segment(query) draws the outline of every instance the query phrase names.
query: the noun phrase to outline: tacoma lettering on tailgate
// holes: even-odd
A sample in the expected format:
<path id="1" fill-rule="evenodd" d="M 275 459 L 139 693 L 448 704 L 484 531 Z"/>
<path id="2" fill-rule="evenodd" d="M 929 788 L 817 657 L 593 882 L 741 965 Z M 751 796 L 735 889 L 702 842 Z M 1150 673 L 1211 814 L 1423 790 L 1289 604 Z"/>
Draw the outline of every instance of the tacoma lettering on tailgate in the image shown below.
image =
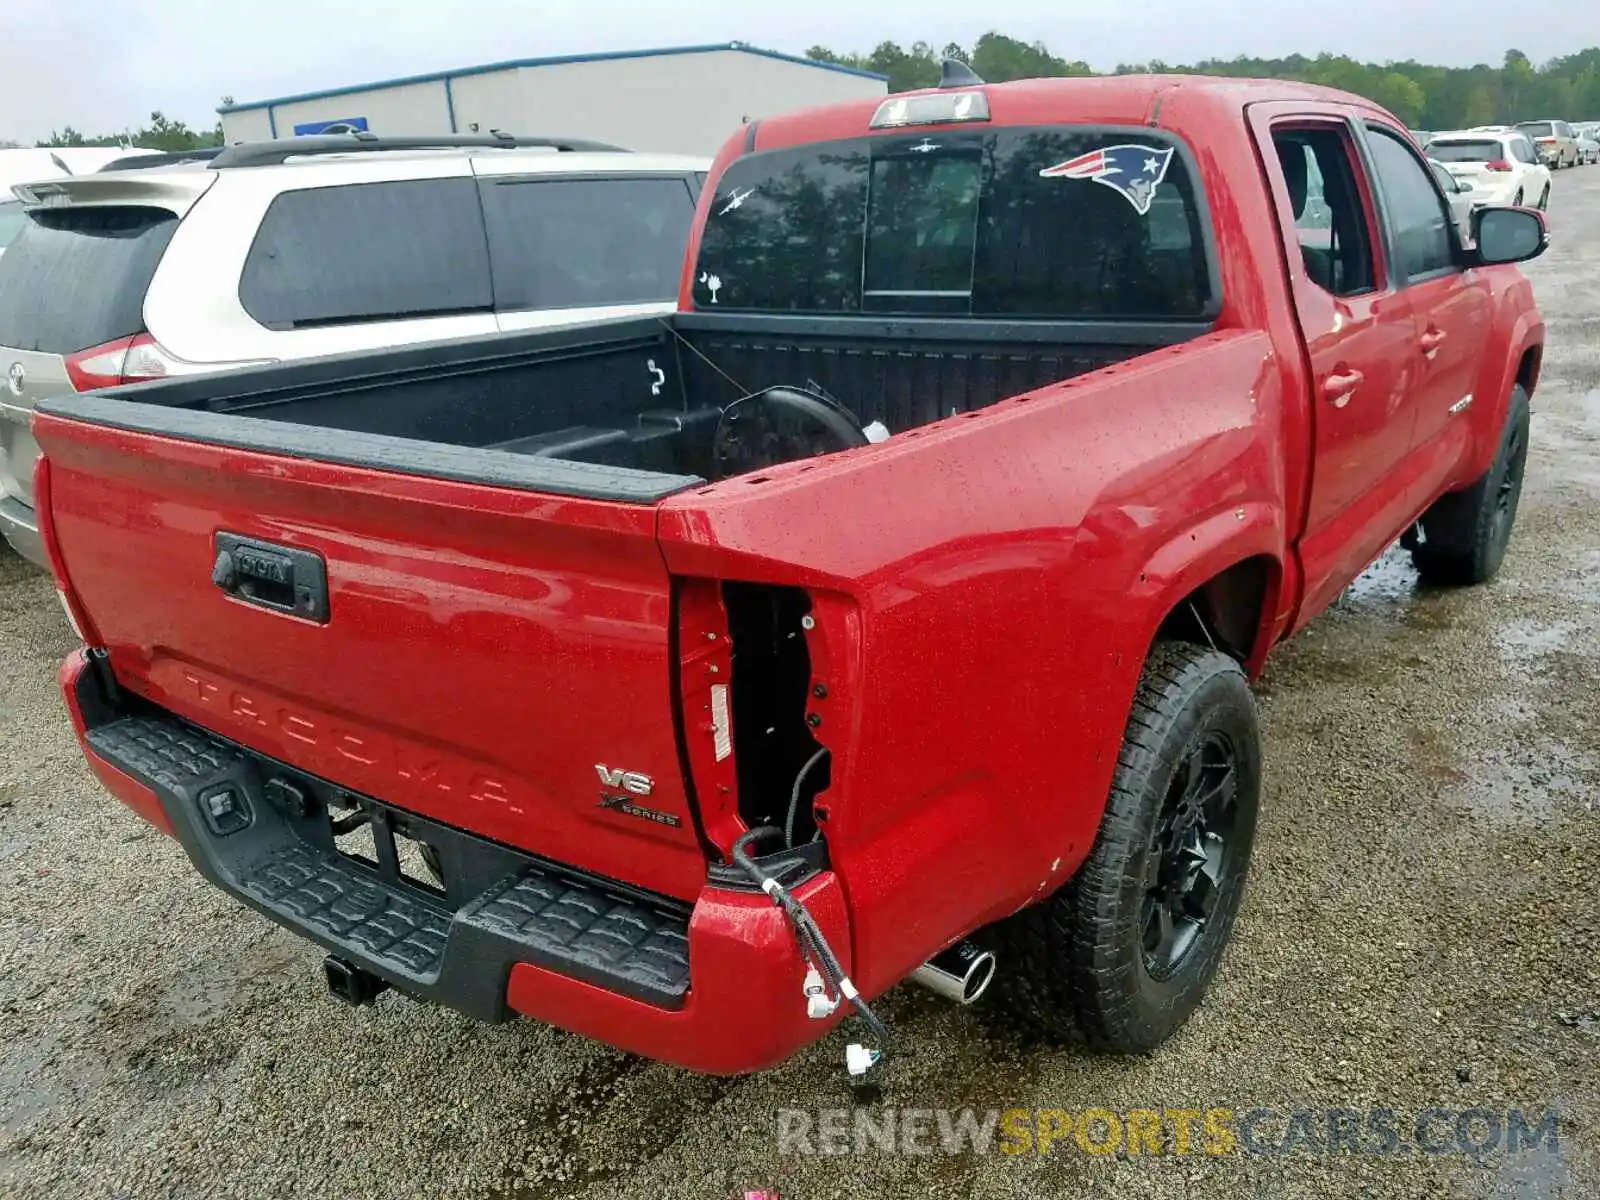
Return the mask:
<path id="1" fill-rule="evenodd" d="M 374 779 L 373 791 L 382 795 L 386 784 L 396 779 L 408 784 L 429 786 L 446 797 L 461 797 L 520 816 L 527 812 L 510 785 L 499 779 L 466 766 L 423 754 L 369 731 L 356 732 L 327 719 L 311 717 L 272 700 L 254 696 L 243 690 L 208 680 L 187 669 L 181 674 L 193 698 L 219 717 L 214 727 L 222 731 L 228 725 L 263 728 L 322 752 L 324 759 L 346 767 L 353 765 Z"/>

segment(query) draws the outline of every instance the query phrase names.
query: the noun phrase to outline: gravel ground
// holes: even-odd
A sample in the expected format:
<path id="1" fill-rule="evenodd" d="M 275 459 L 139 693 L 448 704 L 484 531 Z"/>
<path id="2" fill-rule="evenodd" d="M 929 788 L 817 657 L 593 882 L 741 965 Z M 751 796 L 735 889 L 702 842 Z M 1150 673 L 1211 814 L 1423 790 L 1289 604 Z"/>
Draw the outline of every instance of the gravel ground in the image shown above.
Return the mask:
<path id="1" fill-rule="evenodd" d="M 883 1103 L 911 1107 L 1223 1107 L 1561 1110 L 1560 1149 L 1527 1154 L 1086 1155 L 1071 1144 L 1050 1155 L 777 1155 L 775 1111 L 844 1105 L 837 1038 L 760 1077 L 715 1081 L 636 1059 L 526 1021 L 490 1028 L 389 995 L 353 1013 L 323 995 L 316 951 L 205 886 L 178 849 L 106 797 L 82 764 L 54 689 L 56 663 L 73 645 L 47 581 L 11 555 L 0 556 L 0 1195 L 90 1197 L 727 1197 L 766 1184 L 786 1198 L 1132 1196 L 1153 1198 L 1476 1197 L 1585 1200 L 1600 1196 L 1600 729 L 1594 724 L 1600 573 L 1600 169 L 1556 177 L 1553 252 L 1530 267 L 1551 329 L 1521 518 L 1504 573 L 1491 587 L 1462 592 L 1420 591 L 1406 561 L 1392 552 L 1273 663 L 1261 687 L 1269 773 L 1253 878 L 1228 959 L 1204 1008 L 1175 1041 L 1146 1060 L 1110 1061 L 1017 1040 L 993 1013 L 955 1008 L 900 987 L 881 1006 L 899 1033 Z"/>

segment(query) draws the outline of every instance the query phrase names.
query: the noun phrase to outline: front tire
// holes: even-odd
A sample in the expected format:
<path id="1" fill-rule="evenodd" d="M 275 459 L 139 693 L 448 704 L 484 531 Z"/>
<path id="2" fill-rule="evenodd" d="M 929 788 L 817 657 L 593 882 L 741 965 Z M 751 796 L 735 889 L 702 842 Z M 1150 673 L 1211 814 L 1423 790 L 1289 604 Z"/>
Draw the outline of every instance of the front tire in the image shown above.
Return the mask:
<path id="1" fill-rule="evenodd" d="M 1180 643 L 1159 643 L 1144 666 L 1095 847 L 1072 880 L 1056 894 L 990 928 L 989 939 L 1003 957 L 995 986 L 1014 1015 L 1047 1036 L 1069 1037 L 1112 1054 L 1154 1050 L 1176 1031 L 1200 1002 L 1219 964 L 1241 899 L 1254 837 L 1260 790 L 1260 741 L 1255 704 L 1242 669 L 1222 652 Z"/>
<path id="2" fill-rule="evenodd" d="M 1516 518 L 1525 471 L 1530 422 L 1528 394 L 1520 384 L 1514 387 L 1495 460 L 1485 474 L 1467 488 L 1441 497 L 1423 515 L 1419 522 L 1421 537 L 1410 540 L 1411 556 L 1424 582 L 1446 586 L 1467 586 L 1485 583 L 1496 574 L 1502 564 Z"/>

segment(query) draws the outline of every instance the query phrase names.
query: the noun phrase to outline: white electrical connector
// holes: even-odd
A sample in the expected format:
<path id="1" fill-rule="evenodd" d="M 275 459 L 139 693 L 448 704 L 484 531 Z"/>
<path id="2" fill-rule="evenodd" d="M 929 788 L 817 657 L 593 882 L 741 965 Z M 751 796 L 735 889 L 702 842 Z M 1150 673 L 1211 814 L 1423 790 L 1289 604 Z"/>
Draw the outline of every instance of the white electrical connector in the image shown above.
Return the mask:
<path id="1" fill-rule="evenodd" d="M 846 1055 L 846 1063 L 848 1074 L 853 1078 L 859 1078 L 865 1075 L 877 1062 L 881 1056 L 881 1052 L 856 1043 L 852 1043 L 847 1046 Z"/>
<path id="2" fill-rule="evenodd" d="M 877 444 L 888 440 L 892 433 L 881 421 L 874 421 L 863 428 L 863 433 L 869 443 Z"/>
<path id="3" fill-rule="evenodd" d="M 832 1016 L 838 1007 L 840 1001 L 829 996 L 822 977 L 814 965 L 809 965 L 804 979 L 803 990 L 806 1000 L 808 1018 L 815 1020 L 822 1020 Z"/>

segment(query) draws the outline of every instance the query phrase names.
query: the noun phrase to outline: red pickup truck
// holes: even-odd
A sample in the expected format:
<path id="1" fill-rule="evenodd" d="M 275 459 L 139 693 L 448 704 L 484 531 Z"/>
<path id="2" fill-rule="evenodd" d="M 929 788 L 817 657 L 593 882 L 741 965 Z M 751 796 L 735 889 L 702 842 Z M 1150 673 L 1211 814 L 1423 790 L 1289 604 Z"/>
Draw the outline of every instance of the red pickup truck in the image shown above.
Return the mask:
<path id="1" fill-rule="evenodd" d="M 727 143 L 703 195 L 676 316 L 424 346 L 156 382 L 40 404 L 37 495 L 43 540 L 84 648 L 65 661 L 61 684 L 90 766 L 114 795 L 179 841 L 203 876 L 323 948 L 333 991 L 360 1002 L 385 985 L 492 1020 L 523 1013 L 648 1056 L 722 1074 L 773 1065 L 856 1011 L 883 1037 L 871 1000 L 910 976 L 966 1000 L 986 985 L 1025 1021 L 1117 1053 L 1157 1046 L 1197 1005 L 1229 936 L 1251 853 L 1262 765 L 1250 681 L 1276 643 L 1304 625 L 1398 537 L 1428 582 L 1476 584 L 1499 567 L 1516 511 L 1545 330 L 1517 262 L 1545 248 L 1543 216 L 1519 209 L 1480 210 L 1464 245 L 1424 157 L 1392 116 L 1353 96 L 1283 83 L 1140 77 L 985 84 L 957 74 L 941 89 L 763 119 Z"/>

